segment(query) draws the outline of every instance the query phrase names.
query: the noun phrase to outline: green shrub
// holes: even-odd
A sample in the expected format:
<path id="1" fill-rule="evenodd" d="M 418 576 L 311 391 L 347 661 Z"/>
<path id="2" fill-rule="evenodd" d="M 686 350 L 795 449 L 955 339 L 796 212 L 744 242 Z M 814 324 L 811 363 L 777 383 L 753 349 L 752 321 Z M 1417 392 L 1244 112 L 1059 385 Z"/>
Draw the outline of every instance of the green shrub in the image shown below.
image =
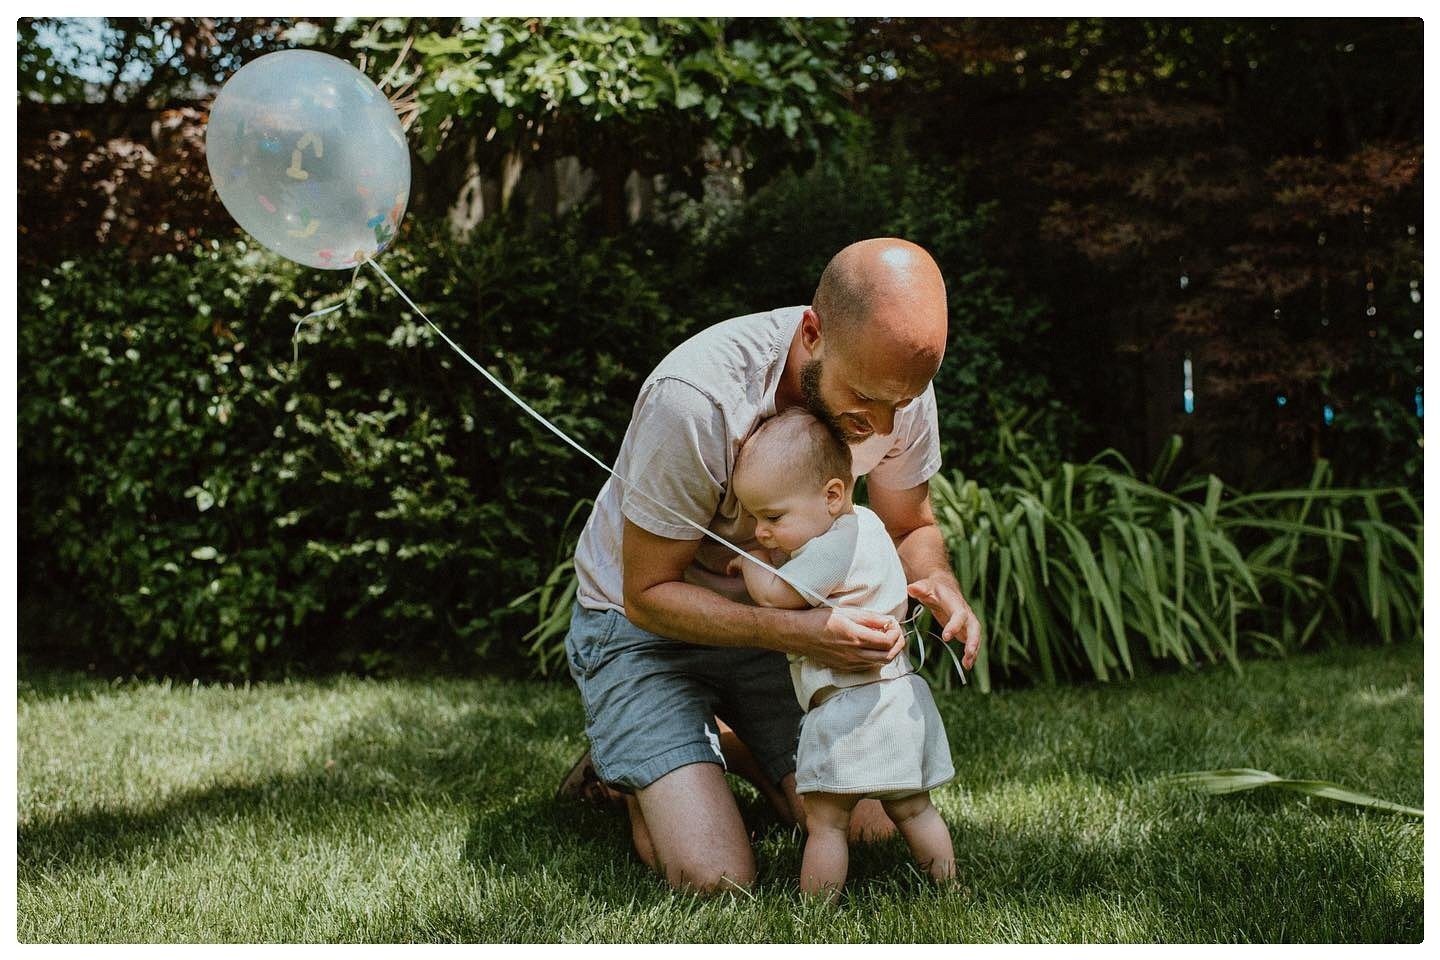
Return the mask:
<path id="1" fill-rule="evenodd" d="M 380 669 L 407 662 L 462 663 L 489 652 L 503 657 L 525 624 L 507 602 L 537 582 L 575 496 L 596 490 L 604 477 L 487 385 L 370 273 L 359 274 L 343 310 L 312 322 L 301 333 L 298 367 L 292 360 L 293 316 L 343 299 L 350 276 L 306 270 L 238 243 L 132 265 L 111 254 L 20 280 L 19 488 L 22 596 L 55 611 L 55 631 L 91 659 L 107 652 L 126 670 L 257 675 L 294 667 Z M 610 241 L 590 242 L 572 220 L 528 237 L 491 220 L 464 244 L 418 227 L 383 266 L 449 335 L 565 430 L 605 459 L 612 455 L 641 377 L 676 339 L 642 260 Z"/>

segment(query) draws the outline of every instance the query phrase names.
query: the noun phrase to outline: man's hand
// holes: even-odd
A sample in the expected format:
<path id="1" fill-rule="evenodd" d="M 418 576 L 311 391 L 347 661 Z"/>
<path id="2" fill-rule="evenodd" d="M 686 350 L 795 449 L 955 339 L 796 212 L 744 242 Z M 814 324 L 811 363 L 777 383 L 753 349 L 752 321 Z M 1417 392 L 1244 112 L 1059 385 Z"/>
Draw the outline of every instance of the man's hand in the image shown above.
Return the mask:
<path id="1" fill-rule="evenodd" d="M 908 585 L 907 590 L 911 597 L 918 600 L 928 608 L 937 623 L 943 624 L 941 639 L 947 643 L 961 635 L 964 640 L 964 652 L 960 662 L 967 671 L 972 668 L 981 643 L 981 627 L 979 621 L 962 595 L 955 578 L 939 575 L 920 579 Z"/>
<path id="2" fill-rule="evenodd" d="M 893 617 L 858 609 L 820 607 L 807 616 L 807 622 L 816 626 L 791 652 L 803 655 L 824 666 L 847 671 L 859 671 L 875 668 L 891 661 L 905 649 L 906 639 L 903 631 Z"/>
<path id="3" fill-rule="evenodd" d="M 871 505 L 895 540 L 907 576 L 915 578 L 907 587 L 909 596 L 923 603 L 942 627 L 942 640 L 948 643 L 957 637 L 964 638 L 963 668 L 969 670 L 973 665 L 981 644 L 980 623 L 963 596 L 953 574 L 944 540 L 937 523 L 929 497 L 929 485 L 927 481 L 908 489 L 891 489 L 872 483 L 869 487 Z"/>

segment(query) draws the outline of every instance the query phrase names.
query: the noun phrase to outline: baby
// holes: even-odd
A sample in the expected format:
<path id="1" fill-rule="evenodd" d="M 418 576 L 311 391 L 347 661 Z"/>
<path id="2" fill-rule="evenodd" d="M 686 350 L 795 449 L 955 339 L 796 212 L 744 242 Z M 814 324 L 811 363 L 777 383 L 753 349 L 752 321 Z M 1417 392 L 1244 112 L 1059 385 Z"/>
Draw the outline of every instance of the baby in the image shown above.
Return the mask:
<path id="1" fill-rule="evenodd" d="M 802 657 L 791 657 L 792 681 L 804 714 L 797 753 L 796 788 L 803 800 L 808 834 L 801 871 L 802 892 L 837 897 L 848 869 L 847 827 L 852 809 L 863 797 L 877 797 L 902 834 L 918 864 L 937 880 L 954 877 L 952 837 L 927 793 L 955 775 L 944 728 L 928 687 L 903 652 L 888 664 L 863 672 L 834 671 Z M 880 518 L 866 507 L 854 505 L 851 458 L 848 448 L 813 416 L 797 407 L 764 422 L 742 445 L 732 475 L 732 488 L 739 502 L 756 520 L 757 557 L 781 568 L 785 580 L 740 557 L 733 558 L 730 569 L 743 575 L 750 597 L 761 606 L 801 608 L 820 603 L 808 595 L 904 619 L 908 601 L 906 576 L 892 540 Z"/>

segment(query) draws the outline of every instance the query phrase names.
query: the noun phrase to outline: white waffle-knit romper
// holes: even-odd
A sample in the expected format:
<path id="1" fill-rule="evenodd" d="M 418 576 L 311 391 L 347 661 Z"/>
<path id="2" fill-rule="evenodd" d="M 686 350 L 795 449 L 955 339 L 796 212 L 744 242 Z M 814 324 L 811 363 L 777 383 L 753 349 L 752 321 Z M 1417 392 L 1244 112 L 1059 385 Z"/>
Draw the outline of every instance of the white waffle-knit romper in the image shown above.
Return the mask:
<path id="1" fill-rule="evenodd" d="M 927 684 L 916 673 L 904 652 L 886 665 L 864 672 L 835 671 L 800 657 L 791 657 L 792 679 L 799 704 L 805 710 L 797 752 L 796 777 L 798 794 L 821 792 L 898 798 L 940 786 L 954 777 L 954 770 L 944 727 Z M 879 517 L 866 507 L 857 505 L 853 512 L 839 516 L 827 532 L 800 547 L 780 569 L 786 580 L 840 605 L 889 614 L 903 621 L 908 605 L 907 580 L 894 544 Z"/>

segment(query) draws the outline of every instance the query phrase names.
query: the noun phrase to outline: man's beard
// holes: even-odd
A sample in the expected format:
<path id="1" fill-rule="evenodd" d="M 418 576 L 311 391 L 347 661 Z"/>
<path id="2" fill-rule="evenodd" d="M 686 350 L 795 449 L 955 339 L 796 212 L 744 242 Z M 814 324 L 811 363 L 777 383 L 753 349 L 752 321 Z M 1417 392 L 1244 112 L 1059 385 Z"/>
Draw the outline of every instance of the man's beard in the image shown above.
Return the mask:
<path id="1" fill-rule="evenodd" d="M 808 411 L 819 420 L 847 445 L 855 445 L 869 438 L 871 433 L 857 433 L 845 429 L 840 420 L 825 404 L 821 396 L 820 387 L 822 361 L 813 359 L 805 362 L 801 370 L 801 384 L 803 400 Z"/>

